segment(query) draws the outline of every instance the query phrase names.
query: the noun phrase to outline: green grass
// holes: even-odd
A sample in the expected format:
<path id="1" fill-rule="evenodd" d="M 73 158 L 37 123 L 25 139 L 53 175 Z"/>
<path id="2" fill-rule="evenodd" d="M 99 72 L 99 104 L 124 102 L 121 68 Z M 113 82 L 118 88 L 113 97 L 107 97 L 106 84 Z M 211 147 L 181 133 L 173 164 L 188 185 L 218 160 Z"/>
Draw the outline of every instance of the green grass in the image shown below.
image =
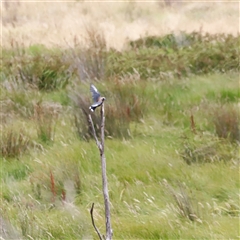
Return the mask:
<path id="1" fill-rule="evenodd" d="M 130 137 L 123 134 L 123 127 L 118 121 L 114 123 L 121 136 L 106 137 L 105 148 L 111 207 L 111 216 L 114 239 L 234 239 L 239 237 L 239 217 L 240 213 L 239 202 L 239 159 L 237 139 L 222 139 L 218 137 L 214 122 L 221 108 L 239 110 L 239 96 L 238 85 L 239 77 L 237 71 L 223 73 L 216 72 L 179 78 L 140 79 L 133 74 L 115 79 L 107 78 L 96 85 L 106 98 L 106 127 L 113 124 L 112 118 L 120 119 L 124 115 Z M 89 83 L 80 83 L 75 75 L 66 88 L 51 88 L 51 91 L 45 91 L 16 83 L 14 90 L 7 88 L 13 78 L 5 79 L 1 85 L 2 116 L 1 127 L 1 137 L 11 128 L 15 134 L 22 128 L 30 140 L 28 151 L 15 157 L 2 154 L 1 165 L 1 197 L 2 201 L 1 216 L 11 224 L 19 235 L 26 239 L 98 239 L 92 226 L 89 211 L 92 203 L 95 203 L 94 215 L 96 224 L 103 234 L 105 230 L 104 207 L 102 194 L 100 157 L 95 142 L 91 139 L 84 141 L 79 138 L 74 125 L 73 115 L 79 109 L 72 103 L 71 95 L 77 88 L 82 96 L 90 100 Z M 189 200 L 197 218 L 192 221 L 182 213 L 174 197 L 184 193 L 184 198 Z M 50 135 L 54 132 L 54 138 L 45 142 L 39 135 L 39 127 L 43 127 Z M 40 122 L 41 115 L 36 115 L 37 104 L 47 111 L 45 122 Z M 34 46 L 28 50 L 32 55 L 42 53 L 40 46 Z M 54 120 L 54 129 L 47 128 L 48 121 L 53 114 L 57 116 Z M 194 119 L 195 133 L 190 119 L 191 114 Z M 131 108 L 130 115 L 125 115 L 124 110 Z M 225 121 L 220 119 L 219 123 L 224 127 Z M 235 131 L 239 131 L 238 127 L 234 126 Z"/>

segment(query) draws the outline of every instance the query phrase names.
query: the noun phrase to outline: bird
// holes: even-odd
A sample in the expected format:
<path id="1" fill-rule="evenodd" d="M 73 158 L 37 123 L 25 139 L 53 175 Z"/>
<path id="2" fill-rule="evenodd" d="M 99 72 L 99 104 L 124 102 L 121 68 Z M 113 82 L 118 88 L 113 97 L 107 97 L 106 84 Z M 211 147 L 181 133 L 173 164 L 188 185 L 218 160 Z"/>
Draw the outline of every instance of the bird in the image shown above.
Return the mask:
<path id="1" fill-rule="evenodd" d="M 92 96 L 94 103 L 88 108 L 93 112 L 94 112 L 96 108 L 102 105 L 105 99 L 105 97 L 101 97 L 101 96 L 96 87 L 92 84 L 90 86 L 90 90 L 92 94 Z"/>

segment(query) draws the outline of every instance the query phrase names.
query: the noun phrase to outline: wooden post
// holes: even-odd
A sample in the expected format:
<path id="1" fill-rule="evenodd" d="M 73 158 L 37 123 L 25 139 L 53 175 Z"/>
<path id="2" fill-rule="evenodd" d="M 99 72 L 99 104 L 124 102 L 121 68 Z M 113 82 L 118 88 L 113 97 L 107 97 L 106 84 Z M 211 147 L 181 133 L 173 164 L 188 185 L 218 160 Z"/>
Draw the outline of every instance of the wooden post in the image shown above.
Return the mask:
<path id="1" fill-rule="evenodd" d="M 105 103 L 102 103 L 101 108 L 101 141 L 98 140 L 94 126 L 91 116 L 91 113 L 89 113 L 89 122 L 90 122 L 95 140 L 100 153 L 102 172 L 102 186 L 104 201 L 105 211 L 106 231 L 106 237 L 103 237 L 107 240 L 111 240 L 112 238 L 112 233 L 110 217 L 110 204 L 108 190 L 108 184 L 106 170 L 106 159 L 104 151 L 104 140 L 105 136 L 104 135 L 105 125 L 104 104 Z M 93 212 L 94 204 L 94 202 L 90 211 L 93 226 L 98 235 L 100 240 L 102 240 L 103 239 L 101 235 L 94 222 Z"/>

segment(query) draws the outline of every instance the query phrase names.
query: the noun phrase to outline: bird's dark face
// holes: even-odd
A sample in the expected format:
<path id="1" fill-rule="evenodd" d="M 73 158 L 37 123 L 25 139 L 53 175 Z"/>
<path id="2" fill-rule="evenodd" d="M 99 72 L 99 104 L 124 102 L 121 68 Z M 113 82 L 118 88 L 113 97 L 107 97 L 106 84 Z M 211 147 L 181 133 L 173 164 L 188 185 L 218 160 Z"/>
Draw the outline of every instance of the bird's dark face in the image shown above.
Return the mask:
<path id="1" fill-rule="evenodd" d="M 101 97 L 98 102 L 103 103 L 106 98 L 105 97 Z"/>

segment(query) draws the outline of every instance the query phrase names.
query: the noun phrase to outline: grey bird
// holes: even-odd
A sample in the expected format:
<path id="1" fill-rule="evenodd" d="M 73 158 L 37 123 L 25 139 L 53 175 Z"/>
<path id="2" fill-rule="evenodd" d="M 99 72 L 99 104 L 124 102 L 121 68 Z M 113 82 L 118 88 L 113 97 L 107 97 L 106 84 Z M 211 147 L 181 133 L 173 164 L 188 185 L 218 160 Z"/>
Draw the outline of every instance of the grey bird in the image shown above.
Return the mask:
<path id="1" fill-rule="evenodd" d="M 94 112 L 96 108 L 102 105 L 105 99 L 105 97 L 101 97 L 101 96 L 96 87 L 92 84 L 90 86 L 90 90 L 92 94 L 92 96 L 94 103 L 88 108 L 93 112 Z"/>

